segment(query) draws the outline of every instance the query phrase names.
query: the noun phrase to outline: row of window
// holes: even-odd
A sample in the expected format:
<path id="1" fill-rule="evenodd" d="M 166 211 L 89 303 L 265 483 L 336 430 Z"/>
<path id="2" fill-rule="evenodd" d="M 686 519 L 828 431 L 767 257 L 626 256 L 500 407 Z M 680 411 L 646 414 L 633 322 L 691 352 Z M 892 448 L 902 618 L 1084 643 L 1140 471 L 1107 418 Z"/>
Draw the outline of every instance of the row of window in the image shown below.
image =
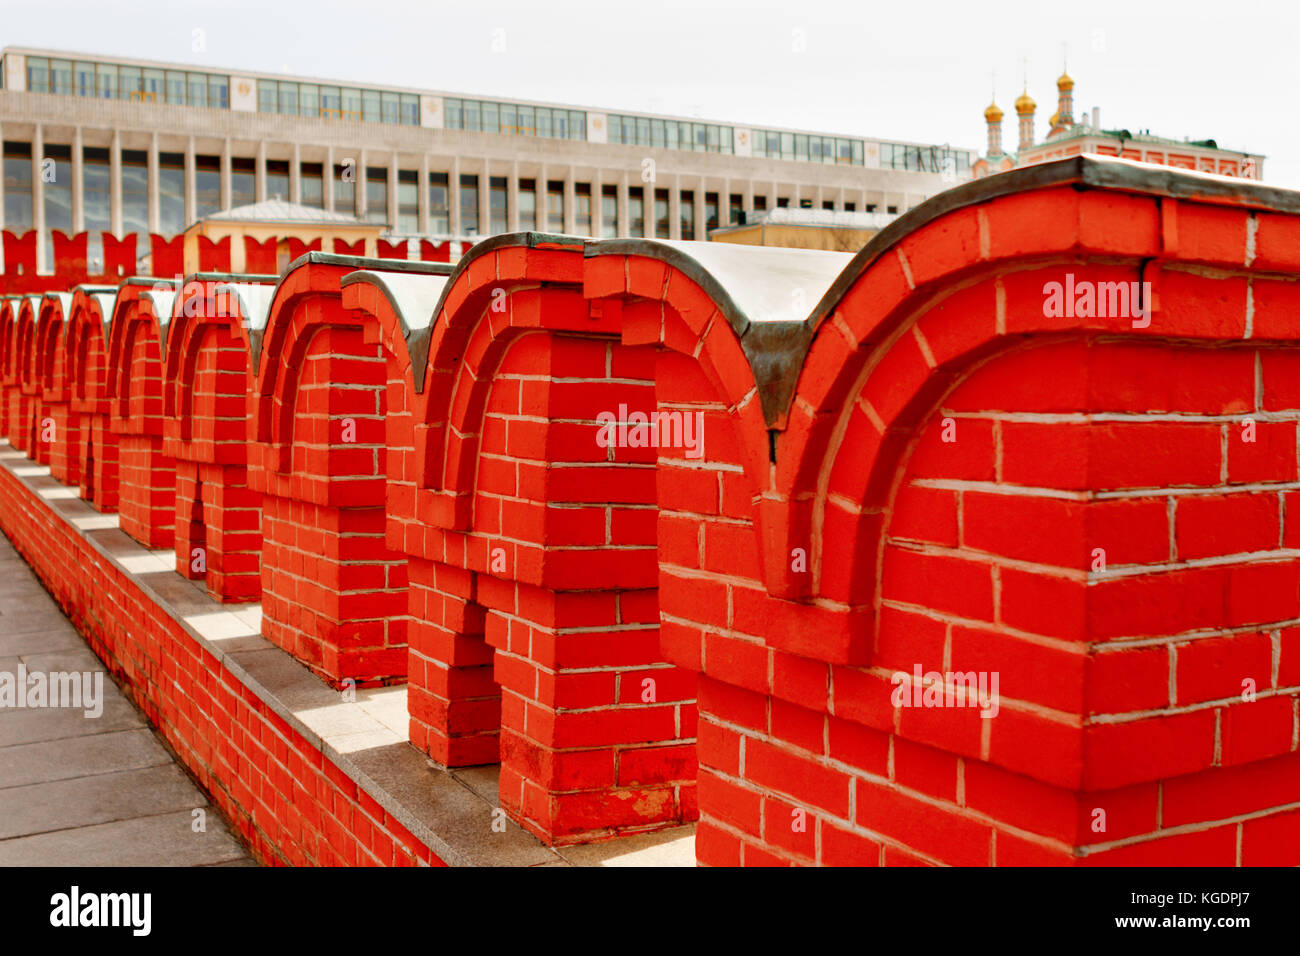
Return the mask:
<path id="1" fill-rule="evenodd" d="M 258 95 L 259 112 L 417 126 L 420 122 L 419 98 L 416 94 L 390 92 L 292 81 L 259 79 L 257 83 Z"/>
<path id="2" fill-rule="evenodd" d="M 229 105 L 229 76 L 187 71 L 134 67 L 96 62 L 27 56 L 27 90 L 35 92 L 227 109 Z M 418 95 L 317 84 L 258 79 L 258 110 L 263 112 L 419 126 L 420 119 Z"/>
<path id="3" fill-rule="evenodd" d="M 752 155 L 756 157 L 812 162 L 864 166 L 864 140 L 767 130 L 753 130 Z"/>
<path id="4" fill-rule="evenodd" d="M 531 231 L 540 227 L 539 201 L 545 204 L 550 232 L 563 232 L 565 228 L 565 203 L 564 182 L 551 180 L 543 184 L 533 179 L 520 179 L 517 188 L 519 230 Z M 460 233 L 467 236 L 479 236 L 480 195 L 478 175 L 462 174 L 459 178 Z M 450 233 L 450 186 L 448 173 L 430 173 L 430 232 L 435 233 Z M 506 177 L 488 177 L 488 234 L 504 233 L 509 229 L 509 185 Z M 592 235 L 593 201 L 591 184 L 577 183 L 574 187 L 574 230 L 581 235 Z M 409 222 L 418 226 L 416 198 L 413 193 L 407 215 Z M 604 226 L 605 235 L 616 236 L 616 196 L 614 213 Z M 416 228 L 402 229 L 402 197 L 399 192 L 399 233 L 416 232 Z"/>
<path id="5" fill-rule="evenodd" d="M 604 185 L 600 193 L 600 238 L 612 238 L 621 235 L 645 236 L 647 205 L 652 216 L 655 237 L 668 238 L 670 234 L 670 196 L 668 190 L 629 186 L 625 228 L 620 232 L 617 186 Z M 518 187 L 518 227 L 521 231 L 538 229 L 538 198 L 547 203 L 548 227 L 553 233 L 565 230 L 565 202 L 564 183 L 557 181 L 546 182 L 544 193 L 536 180 L 520 179 Z M 510 216 L 508 180 L 504 177 L 489 177 L 489 234 L 507 232 Z M 479 176 L 462 174 L 460 178 L 459 200 L 463 234 L 478 235 L 479 209 Z M 590 183 L 576 183 L 574 187 L 574 232 L 579 235 L 593 235 L 595 197 Z M 446 173 L 433 173 L 431 177 L 430 223 L 445 221 L 448 199 Z M 683 239 L 695 239 L 694 192 L 682 191 L 680 195 L 680 232 Z M 707 193 L 705 197 L 706 228 L 713 229 L 719 225 L 718 193 Z M 738 193 L 731 197 L 735 214 L 742 200 Z"/>
<path id="6" fill-rule="evenodd" d="M 27 90 L 34 92 L 61 94 L 95 98 L 157 102 L 226 109 L 229 105 L 229 76 L 199 72 L 132 67 L 94 62 L 40 57 L 27 57 Z"/>
<path id="7" fill-rule="evenodd" d="M 963 150 L 954 150 L 941 146 L 923 146 L 881 143 L 880 167 L 916 171 L 944 173 L 946 170 L 955 174 L 961 174 L 969 171 L 971 164 L 971 154 Z"/>
<path id="8" fill-rule="evenodd" d="M 469 99 L 447 98 L 444 102 L 446 128 L 454 129 L 562 139 L 585 140 L 587 136 L 586 113 L 578 110 L 519 105 L 509 103 Z"/>
<path id="9" fill-rule="evenodd" d="M 45 159 L 52 161 L 43 173 L 33 161 L 30 143 L 4 142 L 3 157 L 5 227 L 19 233 L 35 225 L 33 175 L 43 177 L 46 229 L 72 232 L 72 149 L 64 144 L 45 144 Z M 595 202 L 600 202 L 600 236 L 645 235 L 646 215 L 652 216 L 655 237 L 669 237 L 670 191 L 629 187 L 625 228 L 619 231 L 618 186 L 605 184 L 596 196 L 591 183 L 575 183 L 573 230 L 580 235 L 593 235 Z M 450 235 L 452 202 L 459 202 L 461 235 L 476 236 L 480 233 L 480 180 L 477 174 L 461 174 L 456 197 L 452 197 L 449 173 L 429 173 L 429 234 Z M 364 190 L 366 222 L 389 223 L 389 169 L 366 166 L 363 177 L 352 176 L 350 167 L 335 165 L 331 178 L 335 211 L 359 212 L 358 178 Z M 111 228 L 111 158 L 108 148 L 83 147 L 83 227 L 93 235 Z M 147 152 L 140 150 L 121 150 L 121 221 L 125 232 L 149 232 L 149 180 Z M 158 158 L 158 219 L 160 233 L 171 236 L 187 228 L 184 154 L 161 152 Z M 566 197 L 563 181 L 518 180 L 519 230 L 536 230 L 541 220 L 540 204 L 545 203 L 550 231 L 565 231 Z M 394 233 L 401 235 L 419 235 L 419 173 L 414 170 L 397 170 Z M 220 157 L 195 156 L 195 213 L 199 219 L 222 209 Z M 509 187 L 507 177 L 490 177 L 487 186 L 489 234 L 504 233 L 510 228 Z M 231 207 L 255 202 L 255 162 L 252 158 L 233 157 L 230 172 Z M 325 208 L 325 169 L 322 163 L 304 162 L 299 166 L 300 203 Z M 290 196 L 290 162 L 281 160 L 266 161 L 266 196 Z M 696 239 L 693 191 L 680 192 L 680 234 L 683 239 Z M 707 229 L 719 226 L 719 193 L 703 194 Z M 745 220 L 743 195 L 729 194 L 727 223 L 739 223 Z M 754 196 L 754 211 L 766 210 L 766 196 Z M 845 203 L 845 211 L 856 211 L 855 203 Z M 783 208 L 789 201 L 781 196 L 776 205 Z M 811 209 L 812 200 L 802 200 L 800 206 Z"/>
<path id="10" fill-rule="evenodd" d="M 600 237 L 610 238 L 622 235 L 645 236 L 647 203 L 651 203 L 655 238 L 669 238 L 671 197 L 669 189 L 650 190 L 639 186 L 629 186 L 626 229 L 619 230 L 618 186 L 603 185 L 599 198 L 601 213 Z M 451 197 L 449 173 L 432 171 L 429 175 L 429 233 L 449 235 L 451 202 L 460 202 L 461 235 L 476 236 L 480 233 L 480 177 L 475 174 L 460 174 L 457 201 Z M 546 203 L 549 231 L 560 232 L 565 229 L 565 190 L 563 181 L 547 181 L 544 186 L 534 179 L 520 179 L 517 186 L 518 228 L 527 232 L 540 227 L 539 202 Z M 419 234 L 418 173 L 399 169 L 396 234 Z M 488 234 L 500 234 L 510 229 L 509 184 L 507 177 L 488 177 Z M 574 232 L 578 235 L 593 235 L 594 196 L 591 183 L 574 183 Z M 372 208 L 367 217 L 382 222 L 384 217 L 373 209 L 387 209 L 387 169 L 372 167 L 366 170 L 367 196 Z M 695 239 L 695 192 L 682 189 L 679 199 L 680 238 Z M 705 228 L 710 231 L 720 225 L 719 193 L 704 193 Z M 744 195 L 734 192 L 728 196 L 728 224 L 745 222 Z M 767 210 L 767 196 L 753 196 L 753 208 L 757 214 Z M 856 202 L 845 202 L 842 211 L 857 212 Z M 776 204 L 779 209 L 789 206 L 788 197 L 779 197 Z M 813 208 L 813 200 L 803 199 L 799 208 Z M 877 212 L 877 204 L 866 204 L 865 212 Z M 823 201 L 823 209 L 834 210 L 834 202 Z M 890 204 L 885 211 L 895 215 L 899 207 Z"/>
<path id="11" fill-rule="evenodd" d="M 45 146 L 45 159 L 52 162 L 43 170 L 38 166 L 34 171 L 30 144 L 5 142 L 3 150 L 4 200 L 6 228 L 19 232 L 34 226 L 33 173 L 43 179 L 46 227 L 50 230 L 72 231 L 72 185 L 71 147 L 52 143 Z M 109 149 L 87 147 L 83 149 L 83 215 L 88 233 L 110 229 L 111 167 Z M 148 159 L 146 151 L 125 150 L 121 152 L 121 204 L 123 229 L 127 232 L 149 232 L 149 192 Z M 160 152 L 158 174 L 160 225 L 164 233 L 174 234 L 186 228 L 184 154 Z M 203 214 L 220 209 L 220 173 L 200 168 L 196 170 L 196 195 Z"/>
<path id="12" fill-rule="evenodd" d="M 229 76 L 201 72 L 125 66 L 107 63 L 29 56 L 27 60 L 27 90 L 77 96 L 155 102 L 225 109 L 229 107 Z M 258 79 L 257 83 L 259 112 L 415 126 L 421 125 L 418 95 L 304 82 Z M 587 139 L 587 115 L 585 111 L 472 99 L 446 98 L 445 127 L 453 129 L 575 140 Z M 734 153 L 733 126 L 612 114 L 608 115 L 608 142 L 616 144 L 728 154 Z M 864 140 L 757 129 L 753 131 L 753 157 L 864 166 Z M 881 167 L 944 173 L 946 159 L 951 157 L 959 174 L 970 170 L 970 153 L 943 147 L 881 143 Z"/>
<path id="13" fill-rule="evenodd" d="M 617 144 L 732 154 L 733 150 L 733 128 L 729 126 L 613 114 L 609 114 L 608 142 Z"/>
<path id="14" fill-rule="evenodd" d="M 599 197 L 601 213 L 600 237 L 611 238 L 621 235 L 644 236 L 648 202 L 653 204 L 654 237 L 669 238 L 671 197 L 668 189 L 651 190 L 638 186 L 629 187 L 626 229 L 619 231 L 618 186 L 603 185 Z M 539 203 L 546 203 L 549 231 L 565 231 L 565 193 L 563 181 L 549 181 L 544 184 L 532 179 L 520 179 L 517 186 L 518 228 L 527 232 L 540 227 Z M 395 232 L 400 235 L 419 234 L 418 175 L 415 171 L 398 171 L 398 217 Z M 450 234 L 450 176 L 444 172 L 430 172 L 429 229 L 430 234 Z M 480 184 L 478 174 L 463 174 L 459 177 L 460 235 L 475 236 L 480 234 Z M 502 234 L 510 228 L 509 185 L 507 177 L 488 177 L 488 234 Z M 574 183 L 574 234 L 593 236 L 595 198 L 590 183 Z M 682 189 L 679 199 L 680 238 L 688 240 L 695 239 L 695 192 Z M 368 200 L 386 210 L 387 169 L 373 168 L 367 169 Z M 720 226 L 719 193 L 704 193 L 706 231 Z M 734 192 L 728 196 L 728 224 L 745 222 L 744 196 Z M 753 196 L 755 213 L 767 210 L 766 196 Z M 856 202 L 845 202 L 843 211 L 856 212 Z M 789 206 L 788 197 L 778 197 L 777 208 Z M 800 200 L 800 208 L 813 208 L 813 201 Z M 877 212 L 876 204 L 866 204 L 865 212 Z M 832 210 L 835 203 L 824 200 L 823 209 Z M 885 211 L 894 215 L 898 207 L 890 204 Z"/>
<path id="15" fill-rule="evenodd" d="M 609 142 L 617 144 L 732 154 L 734 150 L 732 127 L 709 124 L 612 114 L 609 118 Z M 759 158 L 769 158 L 834 165 L 865 166 L 865 141 L 859 139 L 757 129 L 753 131 L 752 156 Z M 958 173 L 969 172 L 971 160 L 969 152 L 937 146 L 910 146 L 883 142 L 880 146 L 882 167 L 942 173 L 947 167 Z M 952 167 L 945 166 L 945 160 L 952 157 Z"/>

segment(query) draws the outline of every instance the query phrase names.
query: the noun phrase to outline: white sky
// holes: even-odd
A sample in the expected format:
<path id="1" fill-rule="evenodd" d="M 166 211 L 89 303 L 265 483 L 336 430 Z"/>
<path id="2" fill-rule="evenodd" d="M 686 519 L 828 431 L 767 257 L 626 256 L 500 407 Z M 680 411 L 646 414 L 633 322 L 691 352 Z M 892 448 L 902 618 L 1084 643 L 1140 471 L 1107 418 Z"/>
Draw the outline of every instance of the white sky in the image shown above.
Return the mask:
<path id="1" fill-rule="evenodd" d="M 1253 0 L 1168 2 L 1093 0 L 1078 3 L 1016 2 L 765 0 L 594 0 L 517 2 L 354 0 L 0 0 L 0 42 L 258 71 L 275 71 L 507 98 L 516 97 L 936 143 L 984 149 L 983 115 L 995 70 L 1005 143 L 1016 142 L 1013 101 L 1020 92 L 1027 58 L 1029 91 L 1039 104 L 1037 137 L 1045 136 L 1065 46 L 1075 86 L 1075 114 L 1099 105 L 1103 125 L 1171 137 L 1215 138 L 1222 147 L 1266 154 L 1264 181 L 1300 189 L 1300 125 L 1291 109 L 1300 5 Z M 193 50 L 194 30 L 204 29 L 205 52 Z"/>

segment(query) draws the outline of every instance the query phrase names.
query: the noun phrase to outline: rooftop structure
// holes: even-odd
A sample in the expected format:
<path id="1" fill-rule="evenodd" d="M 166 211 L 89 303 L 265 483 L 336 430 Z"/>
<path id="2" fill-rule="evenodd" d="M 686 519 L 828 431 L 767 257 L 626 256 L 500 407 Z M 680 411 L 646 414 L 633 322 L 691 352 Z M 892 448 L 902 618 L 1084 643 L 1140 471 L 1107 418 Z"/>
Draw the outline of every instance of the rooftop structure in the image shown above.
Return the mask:
<path id="1" fill-rule="evenodd" d="M 212 213 L 205 218 L 209 221 L 226 222 L 241 222 L 284 225 L 324 224 L 353 225 L 359 222 L 355 215 L 288 202 L 277 196 L 264 201 Z"/>
<path id="2" fill-rule="evenodd" d="M 380 236 L 385 231 L 382 224 L 362 220 L 351 214 L 288 202 L 276 196 L 264 201 L 212 213 L 190 226 L 183 235 L 183 273 L 188 274 L 204 271 L 205 261 L 199 247 L 210 249 L 218 246 L 230 257 L 219 266 L 235 272 L 254 271 L 253 265 L 279 272 L 306 250 L 345 248 L 369 256 L 377 255 Z M 250 262 L 249 249 L 254 250 L 254 262 Z"/>

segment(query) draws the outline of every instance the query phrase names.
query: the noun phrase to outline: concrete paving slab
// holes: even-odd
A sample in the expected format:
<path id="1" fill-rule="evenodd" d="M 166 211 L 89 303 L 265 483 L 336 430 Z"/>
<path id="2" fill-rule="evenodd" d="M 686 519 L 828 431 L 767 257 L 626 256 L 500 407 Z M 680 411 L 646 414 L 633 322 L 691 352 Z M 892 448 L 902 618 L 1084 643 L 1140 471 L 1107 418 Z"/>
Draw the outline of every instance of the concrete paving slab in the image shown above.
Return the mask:
<path id="1" fill-rule="evenodd" d="M 515 825 L 494 828 L 494 807 L 446 773 L 430 768 L 426 757 L 404 742 L 348 754 L 354 765 L 399 801 L 400 810 L 394 814 L 407 828 L 426 827 L 437 833 L 455 829 L 458 849 L 469 863 L 491 859 L 494 865 L 527 866 L 555 859 L 555 852 Z"/>
<path id="2" fill-rule="evenodd" d="M 85 826 L 194 807 L 207 807 L 207 803 L 188 777 L 175 765 L 169 764 L 36 784 L 0 790 L 0 839 Z"/>
<path id="3" fill-rule="evenodd" d="M 403 740 L 407 739 L 410 721 L 407 705 L 407 691 L 405 686 L 398 687 L 365 689 L 357 692 L 357 705 L 381 724 L 398 735 Z"/>
<path id="4" fill-rule="evenodd" d="M 87 718 L 82 710 L 63 708 L 29 709 L 0 709 L 0 747 L 105 733 L 146 726 L 146 721 L 133 705 L 119 694 L 109 693 L 110 682 L 106 681 L 102 715 L 97 718 Z"/>
<path id="5" fill-rule="evenodd" d="M 44 648 L 32 653 L 19 655 L 29 674 L 39 671 L 44 673 L 57 672 L 101 672 L 105 674 L 105 680 L 108 681 L 107 672 L 99 658 L 83 643 L 81 647 L 60 648 L 56 649 Z"/>
<path id="6" fill-rule="evenodd" d="M 333 742 L 333 738 L 368 733 L 381 735 L 386 743 L 405 742 L 406 735 L 396 733 L 381 724 L 357 703 L 337 701 L 326 706 L 316 707 L 295 708 L 294 713 L 308 727 L 319 735 Z"/>
<path id="7" fill-rule="evenodd" d="M 41 582 L 19 558 L 12 561 L 0 563 L 0 610 L 4 610 L 8 602 L 17 598 L 48 593 Z"/>
<path id="8" fill-rule="evenodd" d="M 137 729 L 5 747 L 0 747 L 0 789 L 159 765 L 170 763 L 172 758 L 149 728 Z"/>
<path id="9" fill-rule="evenodd" d="M 10 633 L 4 628 L 4 618 L 0 615 L 0 658 L 17 657 L 36 653 L 86 647 L 84 640 L 69 623 L 62 627 L 37 631 Z"/>
<path id="10" fill-rule="evenodd" d="M 0 633 L 15 634 L 46 630 L 56 630 L 68 624 L 67 618 L 44 590 L 38 594 L 29 596 L 16 603 L 6 602 L 0 609 Z"/>
<path id="11" fill-rule="evenodd" d="M 213 809 L 207 808 L 203 832 L 195 832 L 192 811 L 184 810 L 0 841 L 0 866 L 154 866 L 257 865 Z"/>

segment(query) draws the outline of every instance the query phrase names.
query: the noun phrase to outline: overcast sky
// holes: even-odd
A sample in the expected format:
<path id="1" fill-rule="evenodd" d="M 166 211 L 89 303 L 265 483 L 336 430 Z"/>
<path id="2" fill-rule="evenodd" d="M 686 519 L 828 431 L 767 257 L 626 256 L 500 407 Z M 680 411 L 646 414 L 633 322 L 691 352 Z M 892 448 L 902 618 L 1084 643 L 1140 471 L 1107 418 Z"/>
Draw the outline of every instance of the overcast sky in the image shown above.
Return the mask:
<path id="1" fill-rule="evenodd" d="M 1264 181 L 1300 189 L 1300 128 L 1293 108 L 1300 6 L 1282 0 L 1157 3 L 1101 0 L 1050 6 L 1044 2 L 875 2 L 672 0 L 556 0 L 498 3 L 373 0 L 0 0 L 0 42 L 238 69 L 276 71 L 491 96 L 552 100 L 601 107 L 686 114 L 741 123 L 768 124 L 979 148 L 986 142 L 982 116 L 995 78 L 1006 143 L 1017 141 L 1012 102 L 1021 91 L 1027 67 L 1029 91 L 1039 103 L 1037 137 L 1045 135 L 1065 51 L 1075 86 L 1075 115 L 1098 105 L 1105 128 L 1146 129 L 1165 137 L 1214 138 L 1225 148 L 1266 154 Z M 203 30 L 204 51 L 195 51 L 195 30 Z"/>

